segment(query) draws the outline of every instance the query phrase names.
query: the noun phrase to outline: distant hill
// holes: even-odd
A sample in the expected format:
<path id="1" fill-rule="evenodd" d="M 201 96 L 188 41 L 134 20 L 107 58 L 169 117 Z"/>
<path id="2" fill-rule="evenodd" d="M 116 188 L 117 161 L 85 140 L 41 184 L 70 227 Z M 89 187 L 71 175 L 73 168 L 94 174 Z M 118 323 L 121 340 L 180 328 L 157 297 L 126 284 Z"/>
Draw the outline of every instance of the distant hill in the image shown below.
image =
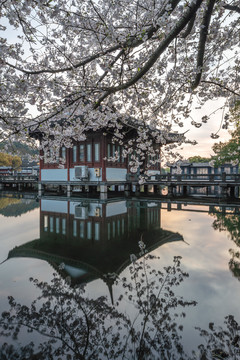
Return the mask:
<path id="1" fill-rule="evenodd" d="M 38 164 L 38 160 L 29 161 L 29 156 L 34 156 L 38 155 L 38 150 L 25 143 L 17 142 L 13 142 L 10 146 L 6 141 L 1 143 L 0 144 L 0 152 L 8 154 L 12 153 L 10 154 L 16 153 L 16 155 L 20 157 L 22 161 L 22 167 L 33 166 L 37 165 Z M 5 149 L 6 144 L 8 146 L 8 150 Z"/>
<path id="2" fill-rule="evenodd" d="M 17 142 L 13 142 L 10 146 L 6 141 L 1 143 L 0 144 L 0 152 L 11 153 L 13 153 L 15 150 L 19 156 L 29 155 L 33 156 L 38 154 L 38 150 L 32 147 L 25 143 Z M 9 147 L 9 151 L 7 151 L 6 152 L 5 147 L 7 144 Z"/>

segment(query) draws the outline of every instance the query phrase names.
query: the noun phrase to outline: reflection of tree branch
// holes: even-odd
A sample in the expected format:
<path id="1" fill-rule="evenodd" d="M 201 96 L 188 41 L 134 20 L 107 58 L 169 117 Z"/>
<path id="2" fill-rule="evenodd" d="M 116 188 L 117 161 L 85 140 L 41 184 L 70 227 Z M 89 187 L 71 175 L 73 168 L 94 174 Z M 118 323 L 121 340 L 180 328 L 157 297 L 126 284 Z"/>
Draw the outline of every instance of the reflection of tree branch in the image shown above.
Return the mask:
<path id="1" fill-rule="evenodd" d="M 30 331 L 34 331 L 38 333 L 39 335 L 52 339 L 60 341 L 66 346 L 74 353 L 75 351 L 75 349 L 69 345 L 69 344 L 62 336 L 58 336 L 53 334 L 47 333 L 39 329 L 39 327 L 31 326 L 29 323 L 25 322 L 17 321 L 19 322 L 11 322 L 11 325 L 16 327 L 17 328 L 18 328 L 22 326 L 30 330 Z M 5 323 L 1 321 L 0 323 L 0 327 L 6 325 Z"/>
<path id="2" fill-rule="evenodd" d="M 64 353 L 66 357 L 73 353 L 75 358 L 81 360 L 93 357 L 97 359 L 99 354 L 103 353 L 105 358 L 113 359 L 121 357 L 126 358 L 132 354 L 141 360 L 146 353 L 154 357 L 159 348 L 164 348 L 166 340 L 171 342 L 171 352 L 178 351 L 177 345 L 180 339 L 178 335 L 176 323 L 171 319 L 170 310 L 178 305 L 183 306 L 194 305 L 194 302 L 178 301 L 171 288 L 178 285 L 186 275 L 180 270 L 180 262 L 178 258 L 174 259 L 174 265 L 168 267 L 162 272 L 153 270 L 147 261 L 148 257 L 144 256 L 143 260 L 138 262 L 132 266 L 131 281 L 123 280 L 122 285 L 127 298 L 137 310 L 137 315 L 132 323 L 129 316 L 125 315 L 118 309 L 118 305 L 110 307 L 103 296 L 95 300 L 84 297 L 84 289 L 67 287 L 65 282 L 55 274 L 51 285 L 34 280 L 34 284 L 43 294 L 37 299 L 41 302 L 40 309 L 36 311 L 36 302 L 34 301 L 30 309 L 23 305 L 17 304 L 13 298 L 9 298 L 10 312 L 4 312 L 0 321 L 0 335 L 9 336 L 12 332 L 16 339 L 22 326 L 50 340 L 41 344 L 41 351 L 52 353 L 49 359 L 60 353 Z M 154 329 L 156 325 L 157 335 L 152 339 L 151 334 Z M 164 336 L 164 331 L 168 326 L 170 331 Z M 154 284 L 161 282 L 160 290 Z M 172 301 L 165 301 L 170 297 Z M 159 298 L 156 300 L 155 292 Z M 108 322 L 114 322 L 113 326 Z M 139 320 L 142 325 L 139 327 Z M 157 342 L 152 346 L 153 341 Z"/>
<path id="3" fill-rule="evenodd" d="M 216 218 L 213 222 L 212 227 L 220 232 L 222 231 L 226 231 L 230 234 L 231 238 L 238 247 L 240 246 L 240 219 L 239 215 L 235 214 L 231 214 L 213 213 L 214 214 L 210 214 Z M 231 256 L 231 258 L 229 261 L 229 267 L 234 276 L 239 280 L 240 280 L 240 254 L 237 250 L 230 249 L 229 252 Z"/>
<path id="4" fill-rule="evenodd" d="M 198 327 L 197 330 L 199 330 L 200 335 L 205 339 L 206 345 L 200 345 L 199 347 L 202 356 L 201 359 L 211 359 L 209 358 L 223 359 L 225 358 L 239 360 L 240 334 L 240 329 L 239 325 L 232 315 L 227 315 L 224 322 L 226 328 L 218 327 L 215 326 L 214 323 L 209 323 L 209 330 L 204 330 Z"/>
<path id="5" fill-rule="evenodd" d="M 194 351 L 192 356 L 185 354 L 178 333 L 178 327 L 171 314 L 171 309 L 181 306 L 195 305 L 195 302 L 189 302 L 175 296 L 172 288 L 179 285 L 188 274 L 184 273 L 180 267 L 180 257 L 175 257 L 173 266 L 166 267 L 162 272 L 151 268 L 148 263 L 148 256 L 143 259 L 132 266 L 131 282 L 123 278 L 123 290 L 128 299 L 133 296 L 132 303 L 138 311 L 138 316 L 142 315 L 141 330 L 136 322 L 121 313 L 117 307 L 109 306 L 103 296 L 95 300 L 83 296 L 85 292 L 84 288 L 72 288 L 56 275 L 51 285 L 34 280 L 34 284 L 42 291 L 42 295 L 37 299 L 41 301 L 40 308 L 37 312 L 35 300 L 30 308 L 16 303 L 12 297 L 9 298 L 10 312 L 3 312 L 0 319 L 0 335 L 8 336 L 12 333 L 16 338 L 22 325 L 40 335 L 51 339 L 46 343 L 42 343 L 39 348 L 41 352 L 34 352 L 35 348 L 32 342 L 16 350 L 12 345 L 3 344 L 0 350 L 0 358 L 11 360 L 39 359 L 50 360 L 60 357 L 79 360 L 102 359 L 122 359 L 133 358 L 141 360 L 146 358 L 157 359 L 175 359 L 190 360 L 229 357 L 239 360 L 240 328 L 232 315 L 226 316 L 225 323 L 227 330 L 210 323 L 208 331 L 200 328 L 196 328 L 205 340 L 207 345 L 200 344 L 198 355 Z M 132 285 L 137 277 L 141 282 L 136 282 L 139 296 L 135 302 L 134 290 Z M 54 333 L 45 333 L 50 325 Z M 78 310 L 83 314 L 83 322 Z M 157 290 L 159 281 L 162 286 Z M 113 325 L 108 325 L 111 320 Z M 58 330 L 59 336 L 55 335 Z M 154 275 L 156 280 L 152 280 Z M 164 294 L 160 296 L 164 289 Z"/>
<path id="6" fill-rule="evenodd" d="M 87 327 L 86 340 L 86 341 L 83 353 L 83 358 L 85 358 L 87 350 L 89 344 L 90 328 L 88 318 L 85 312 L 84 313 L 85 319 Z"/>

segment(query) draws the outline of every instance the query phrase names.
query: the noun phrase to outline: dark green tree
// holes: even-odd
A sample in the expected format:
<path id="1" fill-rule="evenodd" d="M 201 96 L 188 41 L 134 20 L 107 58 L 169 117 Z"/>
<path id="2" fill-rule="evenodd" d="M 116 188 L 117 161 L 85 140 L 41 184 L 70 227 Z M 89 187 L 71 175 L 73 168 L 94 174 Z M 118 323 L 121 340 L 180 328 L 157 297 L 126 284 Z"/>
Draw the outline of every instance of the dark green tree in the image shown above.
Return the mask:
<path id="1" fill-rule="evenodd" d="M 240 160 L 240 101 L 238 101 L 233 108 L 230 113 L 229 122 L 234 126 L 234 130 L 230 131 L 231 137 L 230 141 L 215 143 L 212 148 L 214 154 L 213 158 L 215 166 L 217 166 L 226 163 L 238 164 Z"/>
<path id="2" fill-rule="evenodd" d="M 188 160 L 189 162 L 194 163 L 192 162 L 197 163 L 201 163 L 208 162 L 212 159 L 206 157 L 196 156 L 192 156 L 194 157 L 189 157 Z"/>
<path id="3" fill-rule="evenodd" d="M 215 219 L 212 225 L 215 230 L 222 231 L 228 231 L 229 234 L 231 238 L 238 247 L 240 247 L 240 218 L 239 214 L 233 214 L 231 213 L 227 214 L 217 213 L 219 214 L 214 214 L 212 215 L 216 218 Z M 231 256 L 230 260 L 229 261 L 229 267 L 234 276 L 239 280 L 240 280 L 240 253 L 239 251 L 234 249 L 230 249 L 229 252 Z"/>

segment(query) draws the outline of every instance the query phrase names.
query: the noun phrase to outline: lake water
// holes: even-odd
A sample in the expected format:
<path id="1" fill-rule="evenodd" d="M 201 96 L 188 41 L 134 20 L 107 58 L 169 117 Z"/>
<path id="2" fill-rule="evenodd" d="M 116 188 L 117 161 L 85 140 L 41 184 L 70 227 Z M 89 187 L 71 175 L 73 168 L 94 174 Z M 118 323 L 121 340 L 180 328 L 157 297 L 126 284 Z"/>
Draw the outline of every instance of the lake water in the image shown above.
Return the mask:
<path id="1" fill-rule="evenodd" d="M 240 296 L 239 237 L 240 224 L 238 208 L 211 204 L 185 203 L 132 198 L 128 199 L 121 198 L 104 201 L 85 198 L 68 200 L 56 197 L 44 197 L 38 201 L 33 198 L 17 198 L 10 194 L 0 197 L 0 232 L 1 236 L 0 299 L 1 312 L 9 311 L 8 297 L 12 296 L 23 305 L 29 306 L 43 290 L 44 296 L 37 305 L 36 311 L 31 313 L 16 306 L 17 319 L 6 315 L 0 322 L 2 329 L 12 335 L 13 331 L 2 324 L 21 323 L 25 325 L 16 338 L 1 336 L 1 346 L 0 359 L 33 359 L 33 354 L 38 354 L 36 359 L 69 359 L 89 359 L 121 358 L 128 359 L 201 359 L 227 355 L 229 359 L 239 358 L 240 332 L 236 325 L 240 323 L 239 300 Z M 48 288 L 29 281 L 29 277 L 50 283 L 54 272 L 56 281 Z M 49 344 L 43 349 L 36 348 L 52 337 L 56 340 L 56 344 Z M 234 315 L 228 319 L 228 333 L 223 333 L 225 316 Z M 214 333 L 209 327 L 209 323 L 214 323 L 219 331 Z M 181 264 L 173 263 L 174 256 L 181 256 Z M 29 344 L 32 339 L 35 344 L 36 350 L 31 344 L 27 350 L 22 346 Z M 29 333 L 24 330 L 28 327 L 35 330 Z M 200 337 L 201 330 L 207 331 Z M 150 253 L 152 259 L 145 259 Z M 198 350 L 200 344 L 204 345 Z M 87 284 L 83 289 L 82 284 Z"/>

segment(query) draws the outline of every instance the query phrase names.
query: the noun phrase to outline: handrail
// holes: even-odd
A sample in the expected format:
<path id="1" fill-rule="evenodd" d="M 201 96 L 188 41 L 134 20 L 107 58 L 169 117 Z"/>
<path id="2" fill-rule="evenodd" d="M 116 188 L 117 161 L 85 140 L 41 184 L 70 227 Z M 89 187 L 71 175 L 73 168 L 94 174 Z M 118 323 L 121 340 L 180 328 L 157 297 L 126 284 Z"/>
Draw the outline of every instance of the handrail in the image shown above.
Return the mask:
<path id="1" fill-rule="evenodd" d="M 34 175 L 4 175 L 0 176 L 0 182 L 1 180 L 6 182 L 7 181 L 25 181 L 23 180 L 32 181 L 36 181 L 38 180 L 38 176 Z"/>
<path id="2" fill-rule="evenodd" d="M 205 182 L 230 182 L 228 181 L 235 182 L 240 182 L 240 174 L 229 174 L 225 173 L 217 174 L 172 174 L 169 173 L 165 174 L 161 174 L 151 175 L 147 177 L 147 181 L 165 182 L 169 183 L 170 182 L 176 182 L 189 181 L 198 182 L 196 181 Z"/>

